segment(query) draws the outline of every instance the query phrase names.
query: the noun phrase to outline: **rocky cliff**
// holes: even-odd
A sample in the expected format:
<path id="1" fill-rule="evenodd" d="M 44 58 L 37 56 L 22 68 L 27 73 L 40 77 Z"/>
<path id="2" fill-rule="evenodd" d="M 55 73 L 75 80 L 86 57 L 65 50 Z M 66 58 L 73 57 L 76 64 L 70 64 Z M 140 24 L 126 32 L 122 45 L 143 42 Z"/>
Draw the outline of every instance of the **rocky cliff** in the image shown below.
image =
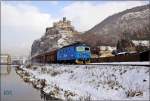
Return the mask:
<path id="1" fill-rule="evenodd" d="M 45 52 L 48 52 L 54 49 L 60 48 L 66 45 L 68 45 L 75 42 L 76 41 L 80 41 L 77 37 L 79 34 L 79 32 L 75 31 L 73 25 L 72 27 L 70 21 L 67 21 L 66 18 L 63 18 L 63 21 L 61 21 L 54 23 L 53 27 L 46 28 L 46 30 L 45 35 L 44 35 L 39 39 L 34 41 L 32 45 L 31 54 L 31 56 L 37 55 Z"/>

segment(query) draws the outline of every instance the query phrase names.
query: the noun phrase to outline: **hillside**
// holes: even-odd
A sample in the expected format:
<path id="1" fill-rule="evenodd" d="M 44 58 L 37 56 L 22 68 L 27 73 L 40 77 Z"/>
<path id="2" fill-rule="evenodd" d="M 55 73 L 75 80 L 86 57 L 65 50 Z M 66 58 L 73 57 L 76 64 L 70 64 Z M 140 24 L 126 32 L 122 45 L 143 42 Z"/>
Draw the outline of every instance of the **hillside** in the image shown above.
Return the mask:
<path id="1" fill-rule="evenodd" d="M 94 46 L 97 45 L 107 45 L 116 46 L 118 40 L 123 38 L 127 38 L 133 40 L 146 40 L 150 39 L 150 25 L 149 21 L 150 15 L 150 9 L 149 7 L 150 5 L 144 5 L 146 6 L 141 6 L 130 9 L 124 10 L 126 11 L 120 12 L 118 13 L 108 17 L 103 21 L 92 28 L 86 32 L 82 35 L 82 40 Z M 89 39 L 94 39 L 94 41 Z"/>

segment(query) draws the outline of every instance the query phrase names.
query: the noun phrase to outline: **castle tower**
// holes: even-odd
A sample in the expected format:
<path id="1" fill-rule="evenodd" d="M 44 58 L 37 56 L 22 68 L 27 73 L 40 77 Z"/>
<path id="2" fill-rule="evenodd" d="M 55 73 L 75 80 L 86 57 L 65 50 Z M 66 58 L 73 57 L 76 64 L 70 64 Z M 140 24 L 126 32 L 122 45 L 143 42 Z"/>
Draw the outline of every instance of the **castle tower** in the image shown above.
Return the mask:
<path id="1" fill-rule="evenodd" d="M 67 21 L 66 20 L 66 17 L 63 17 L 63 22 Z"/>
<path id="2" fill-rule="evenodd" d="M 55 22 L 53 23 L 53 27 L 59 28 L 67 31 L 73 31 L 74 29 L 75 28 L 71 25 L 71 21 L 67 20 L 66 17 L 63 17 L 63 19 L 57 22 Z"/>

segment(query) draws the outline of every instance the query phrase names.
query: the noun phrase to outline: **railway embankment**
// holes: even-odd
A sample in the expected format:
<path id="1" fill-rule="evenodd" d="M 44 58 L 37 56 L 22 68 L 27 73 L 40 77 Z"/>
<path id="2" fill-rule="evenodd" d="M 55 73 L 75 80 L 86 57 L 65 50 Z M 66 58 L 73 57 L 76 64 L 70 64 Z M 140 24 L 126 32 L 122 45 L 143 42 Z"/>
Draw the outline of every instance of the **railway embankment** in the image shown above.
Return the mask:
<path id="1" fill-rule="evenodd" d="M 23 66 L 17 69 L 16 71 L 24 81 L 32 84 L 34 88 L 39 89 L 44 92 L 47 96 L 58 99 L 69 100 L 96 100 L 100 99 L 107 100 L 122 100 L 120 99 L 129 100 L 149 100 L 149 75 L 150 71 L 149 67 L 141 66 L 126 66 L 120 65 L 116 66 L 106 65 L 68 65 L 52 64 L 50 65 L 46 65 L 40 66 L 36 65 L 30 66 L 30 68 Z"/>

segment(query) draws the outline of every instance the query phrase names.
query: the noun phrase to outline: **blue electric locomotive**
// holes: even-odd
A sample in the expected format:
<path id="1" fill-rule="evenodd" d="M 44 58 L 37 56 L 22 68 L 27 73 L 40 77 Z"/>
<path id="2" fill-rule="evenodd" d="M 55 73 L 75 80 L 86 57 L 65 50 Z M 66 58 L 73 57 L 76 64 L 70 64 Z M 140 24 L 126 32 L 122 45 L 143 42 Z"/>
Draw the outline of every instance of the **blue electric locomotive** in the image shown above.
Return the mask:
<path id="1" fill-rule="evenodd" d="M 81 43 L 74 43 L 76 44 L 72 44 L 61 48 L 57 50 L 57 62 L 60 63 L 85 63 L 90 62 L 91 55 L 90 48 L 88 45 Z"/>

